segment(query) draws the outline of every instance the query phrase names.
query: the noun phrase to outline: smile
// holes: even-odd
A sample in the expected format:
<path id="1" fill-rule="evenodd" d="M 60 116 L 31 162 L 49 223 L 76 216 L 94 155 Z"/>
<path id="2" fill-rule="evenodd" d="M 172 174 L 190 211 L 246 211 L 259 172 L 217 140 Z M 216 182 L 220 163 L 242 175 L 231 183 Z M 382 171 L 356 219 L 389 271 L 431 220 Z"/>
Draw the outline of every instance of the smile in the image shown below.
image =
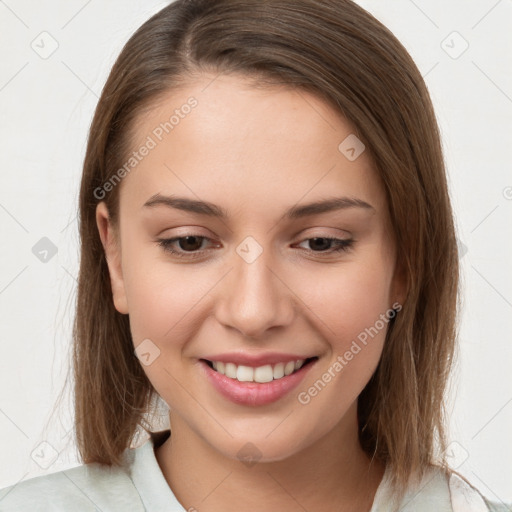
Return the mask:
<path id="1" fill-rule="evenodd" d="M 265 383 L 280 379 L 293 373 L 301 368 L 305 364 L 315 358 L 308 359 L 301 359 L 284 363 L 278 363 L 274 365 L 267 364 L 262 366 L 254 367 L 236 364 L 231 362 L 225 363 L 221 361 L 206 361 L 217 372 L 240 382 L 250 382 Z"/>
<path id="2" fill-rule="evenodd" d="M 254 367 L 221 361 L 212 361 L 204 359 L 199 360 L 201 369 L 208 381 L 219 394 L 236 404 L 250 406 L 261 406 L 275 402 L 282 398 L 298 386 L 318 360 L 318 356 L 305 359 L 292 360 L 285 363 L 281 362 Z"/>

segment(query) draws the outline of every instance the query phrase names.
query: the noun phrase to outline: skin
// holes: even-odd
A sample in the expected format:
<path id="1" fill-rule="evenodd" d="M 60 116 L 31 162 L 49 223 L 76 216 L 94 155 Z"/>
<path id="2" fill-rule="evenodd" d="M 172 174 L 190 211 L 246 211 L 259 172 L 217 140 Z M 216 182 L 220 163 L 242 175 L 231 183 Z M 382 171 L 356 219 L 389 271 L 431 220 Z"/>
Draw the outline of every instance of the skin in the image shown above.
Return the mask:
<path id="1" fill-rule="evenodd" d="M 114 301 L 117 311 L 128 315 L 135 347 L 148 338 L 161 352 L 144 370 L 157 392 L 170 407 L 171 438 L 154 451 L 165 478 L 184 507 L 203 511 L 312 510 L 369 510 L 385 468 L 365 454 L 358 443 L 357 398 L 376 369 L 385 339 L 385 327 L 305 406 L 297 401 L 298 392 L 307 390 L 350 348 L 352 341 L 404 296 L 395 266 L 396 252 L 384 191 L 367 151 L 351 162 L 338 149 L 338 144 L 356 129 L 316 95 L 283 87 L 257 88 L 241 75 L 203 75 L 165 96 L 139 119 L 133 141 L 136 150 L 156 127 L 193 95 L 199 103 L 121 182 L 119 227 L 110 222 L 104 201 L 97 206 L 97 225 L 108 259 Z M 270 351 L 317 355 L 319 359 L 298 388 L 273 404 L 255 407 L 236 405 L 219 394 L 198 370 L 199 357 L 238 350 L 256 353 Z M 223 207 L 231 215 L 224 221 L 163 206 L 142 207 L 154 193 L 200 199 Z M 367 201 L 374 209 L 348 208 L 294 220 L 280 219 L 289 207 L 341 195 Z M 195 245 L 204 255 L 195 260 L 174 257 L 158 244 L 158 239 L 190 235 L 208 237 Z M 310 241 L 314 236 L 356 240 L 349 251 L 327 254 Z M 264 251 L 249 265 L 235 250 L 247 236 L 252 236 Z M 238 459 L 237 452 L 250 441 L 262 455 L 257 464 L 249 467 Z M 183 242 L 173 247 L 184 252 L 188 246 Z"/>

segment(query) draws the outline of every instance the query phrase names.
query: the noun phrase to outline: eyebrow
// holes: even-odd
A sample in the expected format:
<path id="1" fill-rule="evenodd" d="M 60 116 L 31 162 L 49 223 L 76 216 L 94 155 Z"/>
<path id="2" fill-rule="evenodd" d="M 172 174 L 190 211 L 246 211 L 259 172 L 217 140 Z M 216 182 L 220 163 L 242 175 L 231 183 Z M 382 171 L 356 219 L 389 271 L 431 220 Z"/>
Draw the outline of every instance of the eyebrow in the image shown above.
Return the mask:
<path id="1" fill-rule="evenodd" d="M 374 207 L 368 203 L 360 199 L 352 197 L 335 197 L 306 204 L 290 207 L 282 217 L 292 220 L 338 210 L 354 208 L 359 208 L 376 211 Z M 229 215 L 227 211 L 221 207 L 210 202 L 195 200 L 189 198 L 174 196 L 164 196 L 157 193 L 152 196 L 144 203 L 143 207 L 151 208 L 160 205 L 201 215 L 223 219 L 228 219 Z"/>

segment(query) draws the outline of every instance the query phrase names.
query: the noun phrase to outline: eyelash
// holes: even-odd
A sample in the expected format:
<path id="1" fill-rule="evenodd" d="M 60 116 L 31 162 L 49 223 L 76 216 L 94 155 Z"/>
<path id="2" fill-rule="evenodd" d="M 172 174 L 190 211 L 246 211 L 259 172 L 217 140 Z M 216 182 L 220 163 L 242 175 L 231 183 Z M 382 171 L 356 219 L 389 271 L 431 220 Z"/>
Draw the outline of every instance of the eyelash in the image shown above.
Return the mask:
<path id="1" fill-rule="evenodd" d="M 172 247 L 172 243 L 192 237 L 204 240 L 212 240 L 207 237 L 191 234 L 183 236 L 167 239 L 158 239 L 158 245 L 162 247 L 166 251 L 179 258 L 186 258 L 191 260 L 196 259 L 202 256 L 205 250 L 202 250 L 194 252 L 182 252 L 178 251 Z M 341 239 L 330 237 L 317 236 L 315 237 L 304 239 L 302 242 L 315 239 L 321 239 L 331 241 L 335 247 L 325 251 L 316 251 L 304 249 L 308 252 L 317 255 L 321 257 L 343 252 L 348 252 L 352 247 L 355 239 Z"/>

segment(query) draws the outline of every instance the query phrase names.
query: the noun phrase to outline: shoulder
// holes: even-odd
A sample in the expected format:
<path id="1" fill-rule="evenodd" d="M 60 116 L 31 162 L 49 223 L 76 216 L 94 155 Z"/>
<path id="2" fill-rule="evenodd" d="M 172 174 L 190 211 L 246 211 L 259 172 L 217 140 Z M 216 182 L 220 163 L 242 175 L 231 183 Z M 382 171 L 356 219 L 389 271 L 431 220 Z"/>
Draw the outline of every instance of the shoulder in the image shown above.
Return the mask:
<path id="1" fill-rule="evenodd" d="M 495 502 L 487 498 L 477 489 L 466 480 L 463 476 L 453 470 L 448 477 L 449 487 L 453 512 L 512 512 L 512 504 L 508 504 Z"/>
<path id="2" fill-rule="evenodd" d="M 425 472 L 422 478 L 409 486 L 404 497 L 396 509 L 402 512 L 430 512 L 434 510 L 438 512 L 512 512 L 512 506 L 494 502 L 488 499 L 462 476 L 453 470 L 447 471 L 439 466 L 431 466 Z M 392 509 L 395 503 L 389 484 L 389 475 L 385 474 L 381 491 L 378 490 L 378 497 L 376 505 L 371 511 L 374 512 Z"/>
<path id="3" fill-rule="evenodd" d="M 0 490 L 0 512 L 11 512 L 66 511 L 70 510 L 95 512 L 100 509 L 104 512 L 122 510 L 144 511 L 141 500 L 125 467 L 117 466 L 110 466 L 92 463 L 26 480 Z"/>

